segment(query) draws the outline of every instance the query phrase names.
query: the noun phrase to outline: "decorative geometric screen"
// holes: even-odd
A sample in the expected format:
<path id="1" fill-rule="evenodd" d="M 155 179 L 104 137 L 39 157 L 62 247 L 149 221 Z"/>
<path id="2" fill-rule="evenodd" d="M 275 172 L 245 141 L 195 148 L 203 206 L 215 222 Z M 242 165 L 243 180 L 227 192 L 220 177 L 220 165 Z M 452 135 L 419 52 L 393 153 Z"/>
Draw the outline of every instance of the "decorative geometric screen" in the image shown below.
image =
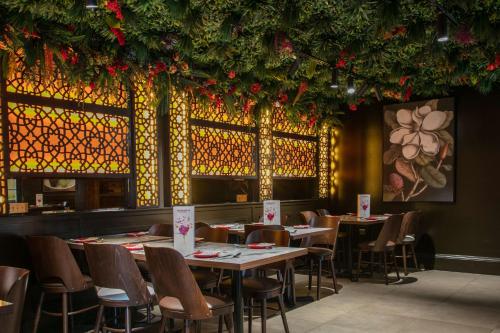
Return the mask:
<path id="1" fill-rule="evenodd" d="M 7 181 L 5 173 L 5 160 L 3 147 L 4 147 L 3 137 L 2 126 L 0 126 L 0 214 L 7 214 Z M 2 122 L 3 113 L 2 106 L 2 101 L 0 95 L 0 125 Z"/>
<path id="2" fill-rule="evenodd" d="M 172 89 L 170 96 L 169 110 L 170 148 L 170 174 L 172 205 L 187 204 L 191 203 L 190 177 L 189 170 L 189 139 L 188 135 L 189 129 L 189 108 L 186 94 Z"/>
<path id="3" fill-rule="evenodd" d="M 273 111 L 273 119 L 272 121 L 273 125 L 273 129 L 275 132 L 279 132 L 297 134 L 307 136 L 315 136 L 317 135 L 315 127 L 310 128 L 307 124 L 301 123 L 295 124 L 291 122 L 286 114 L 283 109 L 279 108 L 275 108 Z"/>
<path id="4" fill-rule="evenodd" d="M 223 104 L 219 107 L 211 106 L 205 107 L 196 103 L 192 103 L 191 108 L 191 119 L 203 120 L 213 122 L 230 124 L 233 125 L 248 126 L 255 127 L 255 121 L 249 115 L 242 112 L 238 112 L 234 114 L 229 113 Z"/>
<path id="5" fill-rule="evenodd" d="M 275 177 L 316 177 L 316 142 L 312 141 L 294 139 L 282 137 L 273 137 L 274 163 L 273 169 Z"/>
<path id="6" fill-rule="evenodd" d="M 328 198 L 329 190 L 328 184 L 329 174 L 329 138 L 329 127 L 327 124 L 323 124 L 320 129 L 319 134 L 319 174 L 318 178 L 319 184 L 319 198 Z"/>
<path id="7" fill-rule="evenodd" d="M 273 171 L 272 146 L 273 139 L 272 134 L 272 126 L 271 109 L 267 108 L 260 113 L 259 136 L 259 195 L 261 201 L 273 199 L 273 183 L 272 179 Z"/>
<path id="8" fill-rule="evenodd" d="M 191 126 L 191 134 L 193 155 L 192 158 L 192 175 L 227 176 L 256 176 L 254 153 L 256 146 L 256 135 L 252 133 L 220 129 L 211 127 Z"/>
<path id="9" fill-rule="evenodd" d="M 80 111 L 52 107 L 8 102 L 8 126 L 10 171 L 26 173 L 60 173 L 83 174 L 97 173 L 102 174 L 126 174 L 130 173 L 128 154 L 129 117 L 90 112 Z"/>
<path id="10" fill-rule="evenodd" d="M 55 68 L 54 79 L 50 79 L 43 80 L 39 68 L 29 72 L 26 71 L 21 57 L 17 57 L 11 60 L 11 68 L 6 83 L 7 92 L 34 96 L 51 98 L 69 101 L 75 101 L 119 108 L 127 108 L 127 93 L 122 85 L 115 87 L 106 93 L 97 92 L 97 89 L 92 90 L 89 86 L 80 86 L 70 85 Z"/>
<path id="11" fill-rule="evenodd" d="M 134 91 L 135 131 L 136 169 L 137 207 L 144 207 L 159 206 L 159 200 L 158 193 L 159 191 L 158 166 L 158 135 L 156 111 L 149 102 L 152 97 L 149 93 L 145 84 L 137 84 Z"/>
<path id="12" fill-rule="evenodd" d="M 339 168 L 339 147 L 340 133 L 338 129 L 332 128 L 330 135 L 330 195 L 333 197 L 337 191 L 339 178 L 338 170 Z"/>

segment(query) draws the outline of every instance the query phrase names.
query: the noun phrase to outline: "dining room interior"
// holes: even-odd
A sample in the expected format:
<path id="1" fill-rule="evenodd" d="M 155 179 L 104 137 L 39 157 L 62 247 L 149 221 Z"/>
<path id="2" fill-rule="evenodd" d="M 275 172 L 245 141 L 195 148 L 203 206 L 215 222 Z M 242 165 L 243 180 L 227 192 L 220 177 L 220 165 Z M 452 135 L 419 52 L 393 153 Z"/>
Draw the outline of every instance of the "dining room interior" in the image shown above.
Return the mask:
<path id="1" fill-rule="evenodd" d="M 0 333 L 213 332 L 500 332 L 500 228 L 496 193 L 500 114 L 500 5 L 494 1 L 438 0 L 434 1 L 196 0 L 88 0 L 22 1 L 0 0 Z"/>

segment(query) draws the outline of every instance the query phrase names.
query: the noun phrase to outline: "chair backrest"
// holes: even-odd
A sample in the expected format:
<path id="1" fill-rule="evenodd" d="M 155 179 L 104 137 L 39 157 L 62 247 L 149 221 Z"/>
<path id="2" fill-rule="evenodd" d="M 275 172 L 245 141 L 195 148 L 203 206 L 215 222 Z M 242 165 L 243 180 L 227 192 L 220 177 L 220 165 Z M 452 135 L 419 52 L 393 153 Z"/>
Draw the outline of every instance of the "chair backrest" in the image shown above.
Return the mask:
<path id="1" fill-rule="evenodd" d="M 170 224 L 160 223 L 162 224 L 155 224 L 151 226 L 148 232 L 150 235 L 168 237 L 173 237 L 173 226 L 174 225 Z"/>
<path id="2" fill-rule="evenodd" d="M 412 235 L 416 234 L 418 224 L 421 216 L 421 212 L 419 211 L 412 211 L 405 213 L 403 217 L 400 232 L 397 241 L 398 244 L 401 244 L 406 235 Z"/>
<path id="3" fill-rule="evenodd" d="M 58 280 L 63 283 L 66 288 L 71 292 L 82 290 L 86 288 L 86 282 L 76 261 L 67 243 L 63 240 L 54 236 L 30 236 L 26 238 L 32 259 L 32 262 L 35 274 L 39 282 Z"/>
<path id="4" fill-rule="evenodd" d="M 206 227 L 210 227 L 210 225 L 208 223 L 204 222 L 203 222 L 197 221 L 199 222 L 195 222 L 195 230 L 199 228 Z"/>
<path id="5" fill-rule="evenodd" d="M 402 222 L 403 214 L 395 214 L 388 217 L 383 226 L 375 242 L 373 249 L 374 252 L 383 252 L 387 244 L 387 242 L 391 241 L 396 243 L 398 236 L 400 232 Z"/>
<path id="6" fill-rule="evenodd" d="M 246 244 L 265 242 L 268 243 L 273 243 L 277 246 L 284 247 L 288 247 L 290 243 L 290 235 L 288 231 L 284 230 L 259 229 L 261 230 L 255 230 L 250 233 L 246 239 Z"/>
<path id="7" fill-rule="evenodd" d="M 244 234 L 245 240 L 247 239 L 248 235 L 252 232 L 256 230 L 268 229 L 269 230 L 284 230 L 284 227 L 281 225 L 273 225 L 255 224 L 245 224 L 244 227 Z"/>
<path id="8" fill-rule="evenodd" d="M 151 247 L 145 246 L 144 248 L 147 262 L 152 278 L 153 283 L 158 300 L 168 296 L 177 298 L 180 302 L 186 314 L 190 315 L 192 320 L 200 320 L 210 318 L 212 314 L 203 295 L 196 282 L 190 269 L 186 263 L 183 255 L 174 249 L 162 247 Z"/>
<path id="9" fill-rule="evenodd" d="M 195 230 L 195 235 L 196 237 L 200 237 L 204 239 L 204 241 L 210 242 L 223 243 L 227 243 L 228 241 L 229 234 L 227 229 L 223 228 L 202 227 Z"/>
<path id="10" fill-rule="evenodd" d="M 299 214 L 304 225 L 305 224 L 310 224 L 311 219 L 316 216 L 319 216 L 313 211 L 301 211 Z"/>
<path id="11" fill-rule="evenodd" d="M 0 266 L 0 299 L 8 302 L 13 303 L 14 308 L 12 312 L 4 315 L 0 315 L 0 330 L 5 333 L 16 333 L 20 332 L 21 323 L 22 321 L 24 304 L 29 276 L 29 270 L 14 267 Z"/>
<path id="12" fill-rule="evenodd" d="M 133 305 L 142 305 L 149 304 L 152 298 L 147 288 L 147 286 L 131 253 L 124 246 L 113 244 L 84 244 L 85 252 L 90 272 L 95 286 L 104 288 L 121 289 L 126 293 L 129 299 L 128 304 Z"/>
<path id="13" fill-rule="evenodd" d="M 310 222 L 310 226 L 316 228 L 331 228 L 332 230 L 323 234 L 315 236 L 311 236 L 303 239 L 301 243 L 301 247 L 311 247 L 315 246 L 320 245 L 331 247 L 335 250 L 336 244 L 341 218 L 340 216 L 314 216 Z"/>
<path id="14" fill-rule="evenodd" d="M 331 215 L 329 211 L 326 209 L 317 209 L 316 211 L 319 216 L 324 216 Z"/>

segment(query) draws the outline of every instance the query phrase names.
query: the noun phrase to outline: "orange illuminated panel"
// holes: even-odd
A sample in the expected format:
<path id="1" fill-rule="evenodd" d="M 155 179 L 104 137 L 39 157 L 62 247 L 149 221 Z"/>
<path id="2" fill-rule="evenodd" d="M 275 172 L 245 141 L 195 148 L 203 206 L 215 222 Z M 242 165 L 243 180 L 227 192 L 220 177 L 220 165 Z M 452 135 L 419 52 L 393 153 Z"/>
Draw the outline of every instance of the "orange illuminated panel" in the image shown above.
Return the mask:
<path id="1" fill-rule="evenodd" d="M 6 81 L 6 86 L 7 92 L 33 96 L 43 97 L 69 101 L 77 101 L 92 104 L 122 108 L 127 108 L 127 93 L 123 86 L 121 85 L 106 92 L 102 92 L 85 85 L 71 85 L 65 80 L 55 67 L 52 79 L 43 79 L 39 68 L 36 68 L 31 71 L 27 72 L 22 61 L 21 57 L 16 57 L 12 62 L 8 77 Z"/>
<path id="2" fill-rule="evenodd" d="M 315 127 L 310 128 L 307 124 L 300 122 L 296 123 L 292 123 L 282 108 L 274 108 L 273 111 L 273 117 L 272 121 L 273 125 L 273 130 L 277 132 L 296 134 L 308 136 L 315 136 L 317 135 Z"/>
<path id="3" fill-rule="evenodd" d="M 256 169 L 254 155 L 256 140 L 256 134 L 208 127 L 191 126 L 191 133 L 193 154 L 192 161 L 192 175 L 225 176 L 256 176 Z"/>
<path id="4" fill-rule="evenodd" d="M 204 120 L 213 122 L 224 123 L 233 125 L 248 126 L 255 127 L 255 122 L 251 116 L 242 112 L 237 112 L 236 114 L 232 114 L 228 112 L 223 103 L 218 107 L 212 105 L 208 106 L 205 106 L 194 103 L 192 103 L 191 114 L 192 119 Z"/>
<path id="5" fill-rule="evenodd" d="M 273 169 L 275 177 L 316 177 L 316 142 L 312 141 L 294 139 L 279 137 L 273 137 L 274 163 Z"/>
<path id="6" fill-rule="evenodd" d="M 8 102 L 9 167 L 11 172 L 32 173 L 109 174 L 126 174 L 130 173 L 128 153 L 129 117 L 49 107 Z"/>

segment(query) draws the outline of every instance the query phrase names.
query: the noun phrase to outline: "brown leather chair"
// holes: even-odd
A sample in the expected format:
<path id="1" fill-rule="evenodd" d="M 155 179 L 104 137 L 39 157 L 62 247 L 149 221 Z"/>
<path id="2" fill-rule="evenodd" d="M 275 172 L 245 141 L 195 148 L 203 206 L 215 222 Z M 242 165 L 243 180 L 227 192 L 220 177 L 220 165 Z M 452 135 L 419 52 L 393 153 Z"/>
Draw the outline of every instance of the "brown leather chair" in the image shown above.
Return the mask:
<path id="1" fill-rule="evenodd" d="M 270 269 L 274 269 L 278 270 L 280 278 L 278 280 L 264 276 L 256 276 L 244 278 L 242 284 L 242 288 L 243 296 L 248 303 L 248 332 L 251 333 L 252 329 L 252 324 L 254 301 L 260 302 L 262 332 L 266 332 L 267 310 L 267 301 L 275 298 L 278 300 L 278 304 L 284 327 L 285 332 L 289 332 L 285 311 L 283 296 L 286 286 L 287 281 L 286 277 L 289 266 L 287 262 L 282 262 L 275 264 L 261 267 L 258 271 L 264 271 Z M 246 244 L 261 242 L 267 242 L 276 244 L 276 246 L 289 246 L 290 239 L 289 232 L 284 230 L 261 229 L 251 232 L 246 239 Z"/>
<path id="2" fill-rule="evenodd" d="M 209 226 L 204 226 L 206 227 L 201 227 L 196 229 L 195 232 L 195 236 L 201 238 L 205 241 L 209 242 L 222 243 L 227 243 L 229 237 L 228 230 L 224 228 L 213 228 Z"/>
<path id="3" fill-rule="evenodd" d="M 82 274 L 72 253 L 65 241 L 54 236 L 31 236 L 27 238 L 35 274 L 40 284 L 42 290 L 39 303 L 36 312 L 33 332 L 37 332 L 40 319 L 42 312 L 47 315 L 52 316 L 62 317 L 62 332 L 67 333 L 69 316 L 79 314 L 97 308 L 99 305 L 94 305 L 74 311 L 69 312 L 68 305 L 68 297 L 73 293 L 90 289 L 94 286 L 91 277 Z M 57 294 L 61 295 L 62 301 L 62 312 L 55 313 L 42 310 L 44 298 L 46 294 Z"/>
<path id="4" fill-rule="evenodd" d="M 253 232 L 253 231 L 265 229 L 272 230 L 284 230 L 284 227 L 281 225 L 274 225 L 254 224 L 245 224 L 244 227 L 244 235 L 245 243 L 249 234 Z"/>
<path id="5" fill-rule="evenodd" d="M 208 223 L 204 222 L 197 221 L 199 222 L 195 222 L 195 230 L 203 227 L 210 227 L 210 225 Z"/>
<path id="6" fill-rule="evenodd" d="M 331 228 L 333 231 L 321 235 L 305 238 L 301 243 L 301 247 L 307 247 L 308 251 L 309 267 L 309 280 L 308 287 L 311 291 L 312 283 L 312 275 L 315 262 L 317 265 L 317 284 L 316 297 L 318 301 L 320 298 L 322 269 L 322 264 L 325 260 L 329 262 L 332 275 L 335 293 L 338 293 L 334 262 L 336 253 L 337 239 L 339 231 L 339 227 L 341 218 L 338 216 L 316 216 L 311 219 L 310 223 L 311 227 L 326 228 Z"/>
<path id="7" fill-rule="evenodd" d="M 315 211 L 300 211 L 299 214 L 303 224 L 310 224 L 312 218 L 318 216 Z"/>
<path id="8" fill-rule="evenodd" d="M 0 299 L 12 303 L 14 307 L 13 311 L 8 314 L 0 315 L 0 331 L 6 333 L 20 333 L 24 305 L 29 275 L 29 270 L 14 267 L 0 266 Z"/>
<path id="9" fill-rule="evenodd" d="M 130 333 L 147 327 L 136 328 L 132 329 L 131 307 L 145 307 L 149 308 L 154 302 L 154 292 L 153 288 L 148 286 L 142 277 L 140 272 L 131 253 L 124 247 L 120 245 L 108 244 L 84 244 L 85 252 L 90 272 L 97 290 L 97 294 L 100 304 L 94 332 L 98 333 L 102 326 L 103 331 L 110 330 L 116 332 L 121 332 Z M 102 322 L 104 309 L 107 308 L 125 308 L 125 329 L 119 329 L 108 327 Z"/>
<path id="10" fill-rule="evenodd" d="M 173 237 L 173 224 L 162 223 L 160 224 L 155 224 L 151 226 L 148 232 L 150 235 L 168 237 Z"/>
<path id="11" fill-rule="evenodd" d="M 415 251 L 415 247 L 417 228 L 421 215 L 421 212 L 417 211 L 411 211 L 404 214 L 403 218 L 400 232 L 396 243 L 397 243 L 398 247 L 401 247 L 402 256 L 395 256 L 398 258 L 402 258 L 403 264 L 403 270 L 405 275 L 408 275 L 407 262 L 407 258 L 412 258 L 416 271 L 419 268 L 417 260 Z M 411 252 L 410 254 L 408 251 L 408 247 Z"/>
<path id="12" fill-rule="evenodd" d="M 222 318 L 226 318 L 226 323 L 230 332 L 232 331 L 232 325 L 231 316 L 233 312 L 233 302 L 219 298 L 203 295 L 182 255 L 174 249 L 169 248 L 151 247 L 145 246 L 144 248 L 147 262 L 151 268 L 151 273 L 158 301 L 163 317 L 160 332 L 164 333 L 167 319 L 180 319 L 184 321 L 184 332 L 189 333 L 191 322 L 194 322 L 196 328 L 201 330 L 200 326 L 202 321 L 215 317 L 219 317 L 219 332 L 222 332 Z"/>
<path id="13" fill-rule="evenodd" d="M 320 216 L 324 216 L 331 215 L 329 211 L 326 209 L 317 209 L 316 211 L 319 217 Z"/>
<path id="14" fill-rule="evenodd" d="M 359 244 L 358 266 L 357 273 L 358 278 L 361 270 L 362 258 L 363 253 L 370 253 L 370 261 L 368 261 L 371 273 L 373 273 L 374 255 L 377 254 L 383 257 L 383 262 L 385 283 L 388 284 L 388 264 L 392 264 L 396 272 L 398 281 L 400 279 L 399 272 L 395 256 L 395 252 L 396 242 L 401 229 L 403 214 L 396 214 L 389 217 L 384 224 L 376 240 L 374 241 L 364 242 Z M 392 260 L 388 263 L 387 258 L 388 254 L 390 254 Z"/>

